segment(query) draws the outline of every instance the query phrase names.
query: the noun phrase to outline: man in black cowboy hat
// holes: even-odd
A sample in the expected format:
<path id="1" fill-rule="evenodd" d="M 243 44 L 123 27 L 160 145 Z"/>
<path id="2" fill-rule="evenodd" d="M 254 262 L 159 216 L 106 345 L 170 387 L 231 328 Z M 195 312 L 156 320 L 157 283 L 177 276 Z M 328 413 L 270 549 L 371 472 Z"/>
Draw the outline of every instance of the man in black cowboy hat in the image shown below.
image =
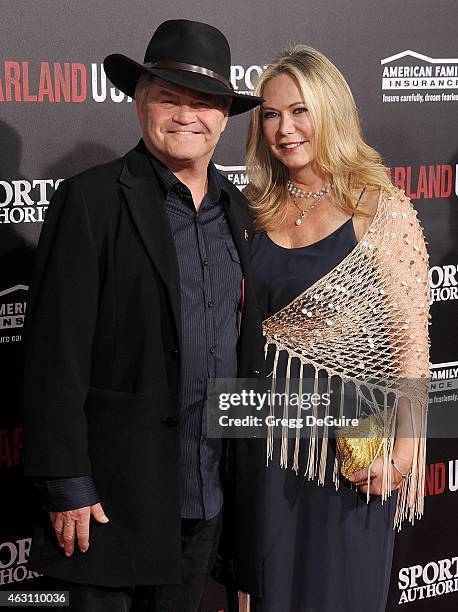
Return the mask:
<path id="1" fill-rule="evenodd" d="M 249 270 L 248 251 L 252 228 L 245 198 L 232 184 L 218 174 L 210 159 L 229 117 L 260 105 L 261 99 L 234 93 L 230 83 L 230 49 L 221 31 L 203 23 L 177 20 L 164 22 L 152 36 L 142 65 L 122 55 L 109 55 L 103 65 L 113 84 L 135 99 L 144 139 L 122 158 L 66 180 L 52 199 L 40 239 L 28 309 L 23 405 L 26 436 L 26 473 L 36 478 L 46 492 L 49 515 L 35 533 L 29 566 L 56 579 L 82 585 L 71 589 L 71 606 L 77 610 L 164 610 L 192 612 L 198 610 L 206 580 L 215 557 L 223 495 L 220 466 L 247 461 L 243 472 L 248 475 L 250 458 L 244 456 L 243 444 L 222 454 L 220 441 L 206 437 L 205 406 L 207 378 L 256 377 L 263 368 L 261 325 Z M 242 480 L 231 479 L 231 507 L 235 517 L 243 515 L 235 540 L 247 542 L 248 519 Z M 256 592 L 243 578 L 239 588 Z"/>

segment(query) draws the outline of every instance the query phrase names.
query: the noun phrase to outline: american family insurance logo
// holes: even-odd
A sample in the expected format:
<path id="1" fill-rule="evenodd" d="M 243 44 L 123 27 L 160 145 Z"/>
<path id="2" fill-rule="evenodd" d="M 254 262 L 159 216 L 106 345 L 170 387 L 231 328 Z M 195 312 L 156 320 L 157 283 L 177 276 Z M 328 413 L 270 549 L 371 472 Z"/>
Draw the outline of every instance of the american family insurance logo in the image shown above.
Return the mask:
<path id="1" fill-rule="evenodd" d="M 28 286 L 19 284 L 10 288 L 0 291 L 0 344 L 7 344 L 22 341 L 21 333 L 24 322 L 26 307 L 26 302 Z"/>
<path id="2" fill-rule="evenodd" d="M 433 394 L 440 392 L 450 392 L 451 396 L 444 401 L 455 401 L 458 400 L 458 362 L 443 362 L 445 363 L 434 364 L 430 364 L 430 404 L 438 399 L 442 402 L 445 398 L 441 396 L 437 398 Z"/>
<path id="3" fill-rule="evenodd" d="M 407 50 L 381 60 L 382 71 L 381 82 L 383 94 L 382 101 L 388 103 L 402 103 L 453 102 L 458 101 L 458 59 L 452 58 L 433 58 L 411 50 Z"/>
<path id="4" fill-rule="evenodd" d="M 246 174 L 246 166 L 227 166 L 215 164 L 217 170 L 237 187 L 241 192 L 248 183 L 248 178 Z"/>
<path id="5" fill-rule="evenodd" d="M 457 405 L 458 399 L 458 361 L 434 364 L 431 364 L 430 377 L 430 394 L 429 401 L 430 407 L 434 408 L 434 404 L 442 404 L 446 401 L 446 405 L 452 406 Z M 425 474 L 425 496 L 434 496 L 446 493 L 458 493 L 458 457 L 447 461 L 448 462 L 440 461 L 426 465 Z"/>
<path id="6" fill-rule="evenodd" d="M 37 62 L 27 61 L 5 60 L 0 66 L 0 103 L 83 103 L 89 101 L 100 103 L 108 101 L 116 103 L 127 102 L 133 102 L 131 98 L 112 86 L 107 78 L 102 63 L 85 64 L 77 62 L 51 62 L 47 61 Z M 265 67 L 255 65 L 249 66 L 235 65 L 231 67 L 231 81 L 236 92 L 243 94 L 251 94 L 256 80 Z"/>
<path id="7" fill-rule="evenodd" d="M 440 430 L 445 437 L 454 437 L 457 430 L 455 413 L 458 405 L 458 361 L 430 364 L 430 379 L 428 405 L 430 410 L 429 435 Z M 448 466 L 441 462 L 426 466 L 425 495 L 435 495 L 447 492 L 458 492 L 458 459 L 449 460 Z M 434 408 L 439 410 L 438 416 L 440 421 L 435 418 Z"/>

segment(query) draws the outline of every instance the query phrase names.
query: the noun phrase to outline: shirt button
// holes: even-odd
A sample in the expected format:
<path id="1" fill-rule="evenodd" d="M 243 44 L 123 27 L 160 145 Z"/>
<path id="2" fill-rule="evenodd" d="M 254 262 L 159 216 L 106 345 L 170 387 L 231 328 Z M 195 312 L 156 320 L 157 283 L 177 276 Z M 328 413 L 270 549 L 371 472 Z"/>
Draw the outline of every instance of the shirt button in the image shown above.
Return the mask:
<path id="1" fill-rule="evenodd" d="M 211 347 L 209 350 L 210 354 L 214 355 L 213 354 L 215 353 L 216 349 L 216 347 Z"/>
<path id="2" fill-rule="evenodd" d="M 208 301 L 208 306 L 209 308 L 213 308 L 214 304 L 212 301 Z"/>
<path id="3" fill-rule="evenodd" d="M 208 266 L 208 259 L 204 259 L 203 261 L 203 265 L 206 266 Z"/>
<path id="4" fill-rule="evenodd" d="M 171 355 L 173 359 L 177 360 L 179 357 L 179 350 L 177 349 L 172 349 L 170 352 Z"/>
<path id="5" fill-rule="evenodd" d="M 175 417 L 167 417 L 161 421 L 161 424 L 168 428 L 173 428 L 177 427 L 178 423 L 178 419 Z"/>

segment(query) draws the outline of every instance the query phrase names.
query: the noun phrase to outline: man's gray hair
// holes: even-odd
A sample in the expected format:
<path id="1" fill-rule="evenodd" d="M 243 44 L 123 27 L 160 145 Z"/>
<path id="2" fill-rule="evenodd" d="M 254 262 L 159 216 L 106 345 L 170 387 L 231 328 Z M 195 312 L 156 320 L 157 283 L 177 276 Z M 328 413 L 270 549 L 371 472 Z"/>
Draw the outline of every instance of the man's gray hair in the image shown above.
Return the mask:
<path id="1" fill-rule="evenodd" d="M 135 89 L 135 99 L 139 99 L 142 104 L 146 101 L 150 87 L 153 83 L 155 79 L 155 76 L 145 71 L 140 77 L 137 82 Z"/>

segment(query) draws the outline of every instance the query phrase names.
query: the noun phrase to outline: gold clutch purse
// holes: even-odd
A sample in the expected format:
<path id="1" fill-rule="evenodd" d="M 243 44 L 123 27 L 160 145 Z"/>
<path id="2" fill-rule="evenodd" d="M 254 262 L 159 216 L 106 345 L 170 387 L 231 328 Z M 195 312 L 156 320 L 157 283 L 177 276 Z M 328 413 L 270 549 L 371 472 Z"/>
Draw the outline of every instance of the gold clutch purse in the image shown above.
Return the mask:
<path id="1" fill-rule="evenodd" d="M 383 437 L 384 433 L 383 424 L 380 416 L 376 414 L 361 418 L 357 427 L 346 427 L 340 428 L 335 431 L 337 451 L 341 474 L 348 479 L 355 471 L 367 468 L 374 460 L 378 456 L 382 454 L 383 450 Z"/>

